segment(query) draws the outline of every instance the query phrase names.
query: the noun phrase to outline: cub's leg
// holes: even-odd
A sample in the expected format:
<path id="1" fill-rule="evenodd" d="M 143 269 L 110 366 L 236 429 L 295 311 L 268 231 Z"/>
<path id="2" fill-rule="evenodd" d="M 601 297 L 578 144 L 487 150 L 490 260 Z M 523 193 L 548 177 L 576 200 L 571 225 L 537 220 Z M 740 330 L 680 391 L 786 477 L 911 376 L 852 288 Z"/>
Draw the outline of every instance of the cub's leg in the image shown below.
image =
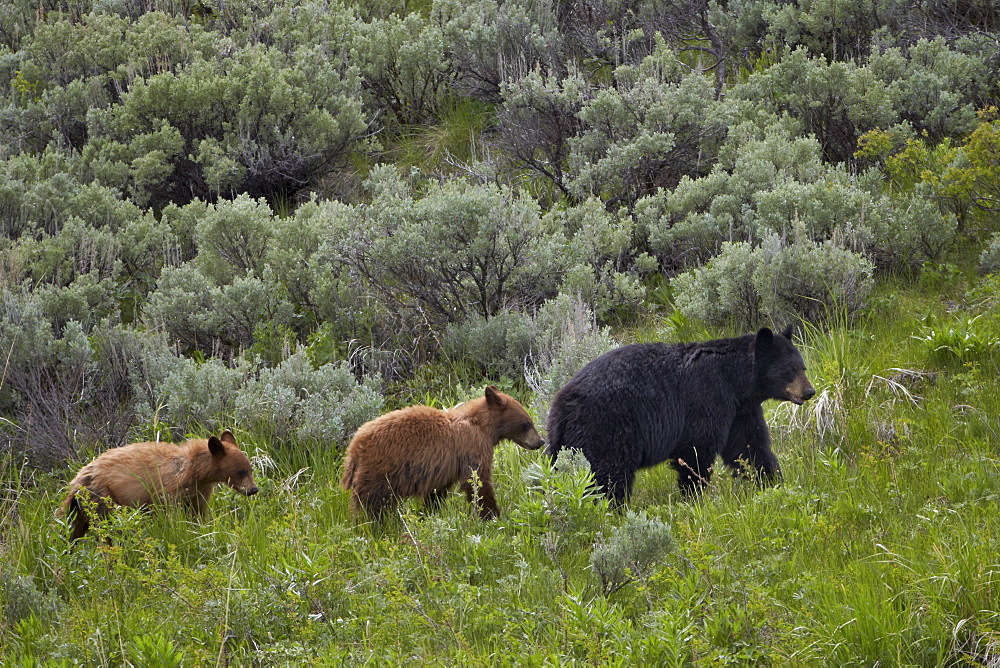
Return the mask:
<path id="1" fill-rule="evenodd" d="M 69 509 L 67 515 L 71 525 L 72 529 L 70 537 L 71 542 L 75 542 L 81 538 L 88 532 L 90 524 L 90 520 L 86 512 L 83 508 L 78 498 L 75 496 L 70 500 Z"/>
<path id="2" fill-rule="evenodd" d="M 450 486 L 446 487 L 438 488 L 431 491 L 427 496 L 424 501 L 425 506 L 429 512 L 436 512 L 440 509 L 440 505 L 447 496 L 450 490 Z"/>
<path id="3" fill-rule="evenodd" d="M 377 520 L 382 518 L 388 512 L 395 508 L 398 499 L 390 487 L 387 480 L 370 479 L 365 476 L 356 476 L 350 498 L 350 507 L 355 516 L 365 514 Z"/>
<path id="4" fill-rule="evenodd" d="M 479 468 L 470 466 L 461 484 L 461 488 L 470 504 L 477 503 L 481 519 L 486 520 L 495 518 L 499 516 L 499 510 L 495 497 L 492 482 L 491 468 L 480 464 Z M 477 478 L 478 490 L 473 482 L 473 477 Z"/>

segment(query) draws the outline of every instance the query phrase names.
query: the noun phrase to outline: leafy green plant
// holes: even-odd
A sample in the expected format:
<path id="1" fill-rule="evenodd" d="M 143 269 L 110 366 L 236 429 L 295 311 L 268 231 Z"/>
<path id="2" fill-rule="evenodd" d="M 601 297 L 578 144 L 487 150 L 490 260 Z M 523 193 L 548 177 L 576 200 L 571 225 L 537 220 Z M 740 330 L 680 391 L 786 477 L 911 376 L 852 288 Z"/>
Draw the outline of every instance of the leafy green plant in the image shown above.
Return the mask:
<path id="1" fill-rule="evenodd" d="M 587 461 L 581 452 L 569 449 L 559 453 L 555 463 L 546 458 L 528 465 L 522 472 L 522 478 L 527 489 L 531 492 L 510 512 L 514 522 L 532 531 L 553 532 L 561 540 L 570 539 L 581 533 L 593 531 L 598 520 L 606 515 L 609 509 L 606 498 L 596 486 Z"/>
<path id="2" fill-rule="evenodd" d="M 145 634 L 131 640 L 126 647 L 126 653 L 134 664 L 141 667 L 174 668 L 184 665 L 184 652 L 174 646 L 172 642 L 160 633 Z"/>
<path id="3" fill-rule="evenodd" d="M 966 363 L 981 360 L 992 354 L 1000 345 L 1000 340 L 984 320 L 980 326 L 975 324 L 982 318 L 981 314 L 971 317 L 962 314 L 951 318 L 944 322 L 933 316 L 926 317 L 920 334 L 913 336 L 916 340 L 921 341 L 930 355 L 938 361 Z"/>
<path id="4" fill-rule="evenodd" d="M 947 262 L 938 263 L 932 262 L 926 262 L 921 267 L 918 279 L 918 284 L 927 289 L 945 290 L 955 290 L 962 287 L 965 281 L 965 273 L 953 263 Z"/>

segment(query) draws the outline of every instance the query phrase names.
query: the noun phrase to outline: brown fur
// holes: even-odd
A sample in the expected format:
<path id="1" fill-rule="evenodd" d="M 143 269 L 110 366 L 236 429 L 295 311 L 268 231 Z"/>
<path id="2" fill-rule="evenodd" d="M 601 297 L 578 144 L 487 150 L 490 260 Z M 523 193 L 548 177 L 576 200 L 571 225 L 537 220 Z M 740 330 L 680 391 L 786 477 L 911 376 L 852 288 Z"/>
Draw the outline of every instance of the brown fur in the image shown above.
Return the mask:
<path id="1" fill-rule="evenodd" d="M 796 376 L 790 384 L 786 387 L 785 391 L 788 400 L 798 405 L 802 405 L 806 401 L 815 395 L 815 391 L 808 379 L 803 368 L 797 372 Z"/>
<path id="2" fill-rule="evenodd" d="M 212 436 L 207 439 L 192 439 L 180 444 L 157 442 L 134 443 L 106 451 L 81 469 L 71 482 L 69 491 L 61 507 L 61 514 L 69 518 L 73 528 L 71 539 L 77 540 L 86 534 L 92 518 L 81 502 L 81 490 L 85 490 L 98 516 L 103 516 L 109 512 L 112 505 L 146 507 L 156 503 L 180 503 L 201 517 L 206 513 L 209 499 L 217 484 L 225 483 L 245 495 L 257 494 L 258 489 L 253 478 L 250 461 L 238 446 L 232 433 L 227 430 L 220 437 Z"/>
<path id="3" fill-rule="evenodd" d="M 351 507 L 355 514 L 364 510 L 378 517 L 394 506 L 398 499 L 414 496 L 420 497 L 432 510 L 457 482 L 471 504 L 475 496 L 473 473 L 478 479 L 478 509 L 483 520 L 500 515 L 492 485 L 493 451 L 500 439 L 508 439 L 527 449 L 535 450 L 544 444 L 528 414 L 518 401 L 489 385 L 483 396 L 448 410 L 418 405 L 390 412 L 361 426 L 350 443 L 345 458 L 342 486 L 351 492 Z"/>

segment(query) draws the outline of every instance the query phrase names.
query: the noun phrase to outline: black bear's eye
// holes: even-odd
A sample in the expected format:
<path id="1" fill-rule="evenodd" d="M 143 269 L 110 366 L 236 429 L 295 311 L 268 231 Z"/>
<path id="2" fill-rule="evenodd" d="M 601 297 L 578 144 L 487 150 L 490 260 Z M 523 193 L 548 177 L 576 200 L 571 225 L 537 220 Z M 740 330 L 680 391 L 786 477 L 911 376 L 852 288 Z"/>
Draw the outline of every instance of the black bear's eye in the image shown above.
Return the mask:
<path id="1" fill-rule="evenodd" d="M 246 477 L 247 473 L 247 471 L 245 470 L 241 470 L 238 472 L 238 476 L 241 478 L 242 478 Z"/>
<path id="2" fill-rule="evenodd" d="M 526 432 L 530 430 L 532 427 L 532 423 L 529 421 L 525 421 L 522 426 L 522 430 Z"/>

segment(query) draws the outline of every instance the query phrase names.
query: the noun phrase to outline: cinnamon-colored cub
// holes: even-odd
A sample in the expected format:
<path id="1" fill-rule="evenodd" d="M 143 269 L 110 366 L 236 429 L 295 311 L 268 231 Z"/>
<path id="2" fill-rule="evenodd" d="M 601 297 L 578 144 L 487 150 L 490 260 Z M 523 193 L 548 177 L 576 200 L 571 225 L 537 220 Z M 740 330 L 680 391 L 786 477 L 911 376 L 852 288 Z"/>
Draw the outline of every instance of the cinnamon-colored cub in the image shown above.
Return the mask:
<path id="1" fill-rule="evenodd" d="M 475 495 L 473 473 L 478 479 L 478 507 L 481 518 L 490 519 L 499 515 L 491 478 L 494 448 L 501 439 L 508 439 L 531 451 L 545 445 L 529 415 L 518 401 L 490 385 L 483 396 L 446 411 L 419 405 L 387 413 L 361 426 L 347 448 L 342 483 L 344 489 L 351 491 L 351 507 L 354 512 L 366 511 L 377 517 L 393 507 L 400 498 L 419 496 L 430 509 L 436 508 L 452 486 L 458 483 L 471 504 Z"/>
<path id="2" fill-rule="evenodd" d="M 180 444 L 157 442 L 134 443 L 106 451 L 81 469 L 70 484 L 70 490 L 62 505 L 62 513 L 70 518 L 73 529 L 71 539 L 76 540 L 85 535 L 89 528 L 92 509 L 100 516 L 107 514 L 111 505 L 145 507 L 155 503 L 179 503 L 198 515 L 205 515 L 209 499 L 217 484 L 225 483 L 246 496 L 258 493 L 249 459 L 240 449 L 232 433 L 226 429 L 219 438 L 213 435 L 207 439 L 192 439 Z M 89 497 L 92 503 L 82 505 L 80 497 Z"/>

